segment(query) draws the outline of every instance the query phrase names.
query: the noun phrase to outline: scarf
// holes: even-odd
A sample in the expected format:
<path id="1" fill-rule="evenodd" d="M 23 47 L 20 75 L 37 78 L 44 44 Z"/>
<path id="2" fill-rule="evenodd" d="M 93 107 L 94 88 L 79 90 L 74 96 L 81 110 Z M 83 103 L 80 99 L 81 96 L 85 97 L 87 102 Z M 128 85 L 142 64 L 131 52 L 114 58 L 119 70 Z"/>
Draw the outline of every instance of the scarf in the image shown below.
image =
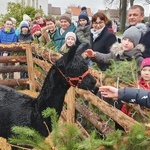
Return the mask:
<path id="1" fill-rule="evenodd" d="M 140 88 L 148 90 L 150 90 L 150 83 L 145 82 L 143 79 L 144 78 L 140 78 L 139 82 Z"/>
<path id="2" fill-rule="evenodd" d="M 10 33 L 11 29 L 6 29 L 5 27 L 4 31 L 7 33 Z"/>
<path id="3" fill-rule="evenodd" d="M 66 31 L 61 28 L 60 31 L 61 36 L 62 34 Z"/>
<path id="4" fill-rule="evenodd" d="M 101 28 L 100 30 L 96 30 L 96 32 L 92 27 L 91 32 L 93 35 L 93 43 L 95 41 L 104 28 L 105 27 Z"/>

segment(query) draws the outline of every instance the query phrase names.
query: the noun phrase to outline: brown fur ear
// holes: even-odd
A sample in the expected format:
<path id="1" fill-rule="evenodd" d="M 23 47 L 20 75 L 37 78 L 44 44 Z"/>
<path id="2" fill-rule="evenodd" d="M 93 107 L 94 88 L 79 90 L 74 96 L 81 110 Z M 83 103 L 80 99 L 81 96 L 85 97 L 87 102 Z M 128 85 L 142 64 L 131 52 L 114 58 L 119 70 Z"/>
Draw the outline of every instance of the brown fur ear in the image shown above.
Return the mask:
<path id="1" fill-rule="evenodd" d="M 139 44 L 134 48 L 137 49 L 141 50 L 141 52 L 144 52 L 145 50 L 145 46 L 143 44 Z"/>

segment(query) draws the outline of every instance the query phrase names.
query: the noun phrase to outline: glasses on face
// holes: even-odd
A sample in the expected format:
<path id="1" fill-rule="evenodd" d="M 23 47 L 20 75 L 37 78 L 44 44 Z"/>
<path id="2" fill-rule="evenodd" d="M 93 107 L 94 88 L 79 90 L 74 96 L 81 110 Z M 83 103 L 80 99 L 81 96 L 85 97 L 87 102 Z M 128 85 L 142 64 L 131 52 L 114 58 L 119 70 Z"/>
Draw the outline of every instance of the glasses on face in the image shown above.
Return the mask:
<path id="1" fill-rule="evenodd" d="M 93 25 L 97 26 L 100 25 L 104 24 L 104 21 L 100 21 L 102 22 L 93 22 Z"/>
<path id="2" fill-rule="evenodd" d="M 5 25 L 10 25 L 10 26 L 14 24 L 5 23 L 7 24 Z"/>

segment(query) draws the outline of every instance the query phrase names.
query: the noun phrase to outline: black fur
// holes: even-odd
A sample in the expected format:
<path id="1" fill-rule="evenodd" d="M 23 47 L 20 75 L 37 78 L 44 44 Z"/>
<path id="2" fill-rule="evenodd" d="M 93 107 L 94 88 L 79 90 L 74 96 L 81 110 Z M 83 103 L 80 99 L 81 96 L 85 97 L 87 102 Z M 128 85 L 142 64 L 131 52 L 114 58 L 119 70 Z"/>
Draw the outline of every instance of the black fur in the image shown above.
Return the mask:
<path id="1" fill-rule="evenodd" d="M 63 76 L 60 73 L 57 68 L 58 68 L 62 71 L 65 76 L 74 77 L 81 76 L 84 72 L 88 70 L 88 66 L 86 62 L 81 56 L 75 53 L 77 48 L 78 47 L 74 47 L 70 49 L 70 51 L 59 59 L 54 66 L 52 66 L 45 79 L 43 86 L 39 95 L 37 98 L 33 98 L 27 95 L 20 93 L 14 89 L 11 88 L 6 86 L 0 85 L 0 137 L 2 137 L 7 138 L 11 136 L 11 128 L 14 126 L 26 126 L 31 127 L 38 131 L 42 136 L 46 137 L 48 134 L 47 130 L 44 124 L 43 125 L 43 121 L 45 121 L 50 131 L 52 130 L 51 126 L 51 122 L 49 118 L 47 119 L 43 119 L 40 113 L 48 107 L 53 108 L 55 108 L 59 116 L 60 116 L 62 109 L 64 101 L 64 98 L 67 91 L 70 86 Z M 79 88 L 90 90 L 94 90 L 96 81 L 89 73 L 83 80 Z"/>

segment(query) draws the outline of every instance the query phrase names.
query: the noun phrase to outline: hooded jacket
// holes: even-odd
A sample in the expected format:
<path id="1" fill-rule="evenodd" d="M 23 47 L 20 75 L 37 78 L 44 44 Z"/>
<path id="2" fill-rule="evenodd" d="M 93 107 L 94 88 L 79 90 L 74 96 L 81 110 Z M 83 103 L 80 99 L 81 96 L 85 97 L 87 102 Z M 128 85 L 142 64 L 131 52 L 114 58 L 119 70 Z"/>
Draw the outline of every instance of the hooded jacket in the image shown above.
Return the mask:
<path id="1" fill-rule="evenodd" d="M 98 65 L 101 64 L 99 65 L 104 64 L 110 64 L 110 59 L 112 59 L 116 61 L 124 61 L 125 59 L 129 61 L 131 61 L 133 57 L 134 57 L 136 61 L 138 66 L 139 66 L 144 58 L 143 57 L 142 52 L 144 52 L 144 46 L 142 44 L 138 44 L 136 47 L 131 50 L 123 50 L 121 44 L 117 42 L 118 43 L 113 44 L 110 50 L 110 53 L 106 54 L 101 53 L 97 52 L 96 51 L 96 55 L 93 59 L 92 57 L 92 61 L 96 62 Z"/>

